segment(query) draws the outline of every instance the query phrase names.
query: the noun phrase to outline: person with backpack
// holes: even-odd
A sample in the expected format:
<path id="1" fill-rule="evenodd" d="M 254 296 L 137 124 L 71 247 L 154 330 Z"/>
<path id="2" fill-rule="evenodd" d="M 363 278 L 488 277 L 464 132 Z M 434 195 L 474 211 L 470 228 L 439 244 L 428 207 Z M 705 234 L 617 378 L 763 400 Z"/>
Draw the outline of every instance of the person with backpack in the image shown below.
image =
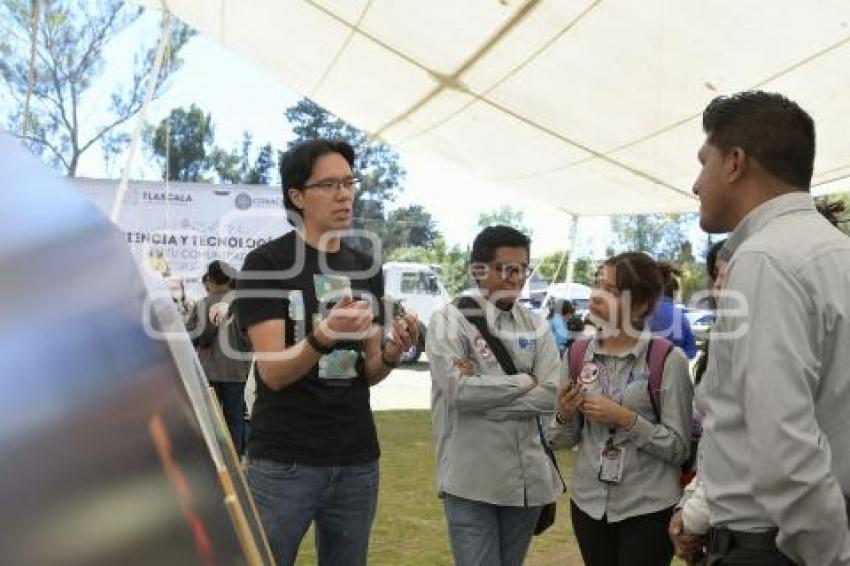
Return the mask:
<path id="1" fill-rule="evenodd" d="M 471 251 L 471 272 L 478 284 L 478 290 L 435 312 L 430 320 L 426 346 L 432 380 L 432 418 L 438 463 L 437 490 L 443 501 L 453 557 L 457 566 L 521 566 L 535 532 L 541 532 L 554 521 L 554 502 L 564 488 L 551 453 L 544 441 L 542 423 L 552 414 L 559 372 L 558 352 L 547 322 L 516 303 L 524 284 L 531 272 L 529 265 L 530 241 L 524 234 L 504 225 L 485 228 L 475 239 Z"/>
<path id="2" fill-rule="evenodd" d="M 624 253 L 607 259 L 598 273 L 589 307 L 591 317 L 599 327 L 595 336 L 573 342 L 563 361 L 556 412 L 548 427 L 549 440 L 556 449 L 578 447 L 574 462 L 571 502 L 572 524 L 583 559 L 588 566 L 668 566 L 673 556 L 673 546 L 667 534 L 668 521 L 681 495 L 680 474 L 690 447 L 693 390 L 684 353 L 661 337 L 653 337 L 645 322 L 662 293 L 663 279 L 658 263 L 644 253 Z"/>
<path id="3" fill-rule="evenodd" d="M 219 400 L 237 454 L 241 456 L 244 450 L 244 391 L 250 364 L 241 351 L 239 344 L 244 341 L 231 309 L 235 269 L 223 261 L 217 260 L 210 263 L 202 279 L 209 294 L 194 305 L 186 324 L 207 379 Z"/>

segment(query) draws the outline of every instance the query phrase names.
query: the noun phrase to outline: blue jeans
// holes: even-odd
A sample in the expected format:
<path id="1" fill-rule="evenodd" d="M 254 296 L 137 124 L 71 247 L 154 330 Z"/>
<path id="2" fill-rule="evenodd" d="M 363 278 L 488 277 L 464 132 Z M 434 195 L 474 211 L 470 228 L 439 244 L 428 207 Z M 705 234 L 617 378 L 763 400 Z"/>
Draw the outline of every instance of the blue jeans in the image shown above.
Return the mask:
<path id="1" fill-rule="evenodd" d="M 444 494 L 444 505 L 455 566 L 521 566 L 527 553 L 542 507 L 520 507 L 502 506 L 469 500 L 446 494 Z"/>
<path id="2" fill-rule="evenodd" d="M 245 382 L 210 381 L 209 384 L 214 390 L 222 406 L 222 411 L 229 430 L 236 453 L 241 457 L 244 451 L 245 440 L 244 427 L 245 409 L 244 398 Z"/>
<path id="3" fill-rule="evenodd" d="M 361 566 L 367 563 L 369 536 L 377 505 L 379 470 L 377 460 L 366 464 L 332 467 L 317 467 L 298 464 L 283 464 L 266 460 L 251 459 L 247 466 L 247 480 L 277 564 L 283 566 L 294 564 L 300 544 L 311 522 L 315 521 L 315 540 L 318 562 L 322 566 Z"/>

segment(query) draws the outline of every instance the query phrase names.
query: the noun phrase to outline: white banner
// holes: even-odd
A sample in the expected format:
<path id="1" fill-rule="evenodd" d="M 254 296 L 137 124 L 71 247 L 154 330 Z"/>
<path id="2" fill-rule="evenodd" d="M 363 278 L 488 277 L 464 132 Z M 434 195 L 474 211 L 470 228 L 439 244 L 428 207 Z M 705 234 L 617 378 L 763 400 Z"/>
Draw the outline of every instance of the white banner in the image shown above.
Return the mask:
<path id="1" fill-rule="evenodd" d="M 188 295 L 194 297 L 204 295 L 199 280 L 211 260 L 223 260 L 239 270 L 248 251 L 291 230 L 286 218 L 281 190 L 275 186 L 213 185 L 198 183 L 156 182 L 130 181 L 118 225 L 125 231 L 128 244 L 134 257 L 145 267 L 183 281 Z M 91 200 L 108 216 L 111 210 L 118 184 L 115 180 L 75 178 L 69 180 L 74 187 Z"/>

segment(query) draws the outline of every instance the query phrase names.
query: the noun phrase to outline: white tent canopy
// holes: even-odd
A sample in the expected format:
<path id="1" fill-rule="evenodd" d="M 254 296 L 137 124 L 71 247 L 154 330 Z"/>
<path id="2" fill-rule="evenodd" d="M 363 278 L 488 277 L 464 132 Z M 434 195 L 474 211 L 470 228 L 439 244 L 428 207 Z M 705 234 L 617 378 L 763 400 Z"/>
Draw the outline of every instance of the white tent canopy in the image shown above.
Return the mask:
<path id="1" fill-rule="evenodd" d="M 842 189 L 840 181 L 850 175 L 850 103 L 850 1 L 751 0 L 675 1 L 495 0 L 133 0 L 152 9 L 166 5 L 173 15 L 265 69 L 283 83 L 353 124 L 408 153 L 436 155 L 465 167 L 483 178 L 576 215 L 695 211 L 698 205 L 690 190 L 697 170 L 696 152 L 702 141 L 701 110 L 717 94 L 755 88 L 782 92 L 799 102 L 816 120 L 819 140 L 813 192 L 820 194 Z"/>

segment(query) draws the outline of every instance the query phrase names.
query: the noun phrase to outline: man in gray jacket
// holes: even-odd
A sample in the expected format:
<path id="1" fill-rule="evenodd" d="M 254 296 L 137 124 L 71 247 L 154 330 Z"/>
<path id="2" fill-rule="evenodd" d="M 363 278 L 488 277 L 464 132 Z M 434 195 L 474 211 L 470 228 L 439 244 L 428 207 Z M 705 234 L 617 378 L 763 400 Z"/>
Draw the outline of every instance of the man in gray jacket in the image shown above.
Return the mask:
<path id="1" fill-rule="evenodd" d="M 715 326 L 712 330 L 708 368 L 696 392 L 697 406 L 704 416 L 698 468 L 709 507 L 708 564 L 793 564 L 817 566 L 850 564 L 850 543 L 845 498 L 850 489 L 850 240 L 817 213 L 809 193 L 815 152 L 815 130 L 812 118 L 795 103 L 776 93 L 746 92 L 713 100 L 703 113 L 703 125 L 707 138 L 698 155 L 702 168 L 693 189 L 700 199 L 700 226 L 709 233 L 733 232 L 720 254 L 728 263 Z M 681 556 L 693 551 L 692 541 L 682 533 L 680 515 L 673 515 L 670 532 Z"/>
<path id="2" fill-rule="evenodd" d="M 223 413 L 237 454 L 242 456 L 244 444 L 244 391 L 250 364 L 239 350 L 235 335 L 242 332 L 234 321 L 230 306 L 234 269 L 225 262 L 216 260 L 210 263 L 203 280 L 209 295 L 195 304 L 186 325 L 196 349 L 200 362 L 210 386 L 214 389 L 223 409 Z"/>
<path id="3" fill-rule="evenodd" d="M 438 462 L 437 488 L 443 500 L 454 559 L 457 565 L 519 566 L 523 562 L 543 506 L 555 501 L 563 486 L 543 447 L 538 419 L 552 414 L 558 379 L 559 361 L 554 339 L 545 321 L 515 303 L 529 273 L 529 238 L 506 225 L 487 228 L 476 237 L 471 254 L 472 272 L 480 288 L 472 298 L 491 335 L 502 342 L 519 373 L 506 375 L 482 334 L 458 308 L 451 304 L 432 314 L 426 346 L 432 379 L 432 415 Z"/>

